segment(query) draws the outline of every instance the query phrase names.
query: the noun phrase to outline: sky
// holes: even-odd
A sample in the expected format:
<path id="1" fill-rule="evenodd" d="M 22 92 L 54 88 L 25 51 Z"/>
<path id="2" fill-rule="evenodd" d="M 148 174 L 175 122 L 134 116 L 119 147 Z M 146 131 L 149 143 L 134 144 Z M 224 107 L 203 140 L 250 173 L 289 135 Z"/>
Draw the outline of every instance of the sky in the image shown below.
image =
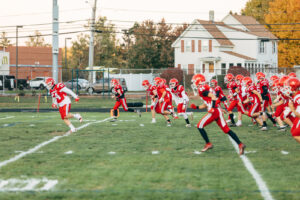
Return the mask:
<path id="1" fill-rule="evenodd" d="M 245 7 L 247 0 L 186 0 L 182 1 L 176 0 L 153 0 L 149 1 L 139 0 L 97 0 L 97 9 L 96 16 L 106 16 L 109 21 L 119 29 L 127 29 L 131 27 L 134 22 L 141 22 L 145 20 L 152 20 L 157 23 L 164 17 L 167 23 L 172 23 L 177 24 L 190 23 L 195 19 L 208 20 L 209 10 L 214 10 L 215 16 L 215 21 L 219 21 L 231 11 L 240 13 L 241 9 Z M 29 38 L 21 38 L 24 36 L 33 35 L 35 30 L 39 30 L 43 34 L 52 34 L 52 0 L 1 0 L 0 25 L 0 32 L 5 31 L 13 44 L 15 43 L 16 29 L 16 25 L 24 25 L 19 30 L 19 45 L 25 45 L 25 41 Z M 68 33 L 59 36 L 59 47 L 65 47 L 65 38 L 72 38 L 67 41 L 67 46 L 70 46 L 72 41 L 76 40 L 78 33 L 69 33 L 76 31 L 87 31 L 82 33 L 90 34 L 89 33 L 84 26 L 91 17 L 92 7 L 94 0 L 58 0 L 59 9 L 60 33 Z M 44 36 L 46 42 L 52 44 L 52 36 Z"/>

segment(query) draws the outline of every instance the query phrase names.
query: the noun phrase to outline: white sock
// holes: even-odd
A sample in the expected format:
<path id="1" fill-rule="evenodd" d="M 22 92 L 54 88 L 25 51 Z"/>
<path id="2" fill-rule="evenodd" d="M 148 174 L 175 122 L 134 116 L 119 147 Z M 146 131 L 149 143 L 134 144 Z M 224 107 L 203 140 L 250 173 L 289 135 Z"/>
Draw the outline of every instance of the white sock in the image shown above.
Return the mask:
<path id="1" fill-rule="evenodd" d="M 73 133 L 74 131 L 75 133 L 75 127 L 71 124 L 70 123 L 69 127 Z"/>

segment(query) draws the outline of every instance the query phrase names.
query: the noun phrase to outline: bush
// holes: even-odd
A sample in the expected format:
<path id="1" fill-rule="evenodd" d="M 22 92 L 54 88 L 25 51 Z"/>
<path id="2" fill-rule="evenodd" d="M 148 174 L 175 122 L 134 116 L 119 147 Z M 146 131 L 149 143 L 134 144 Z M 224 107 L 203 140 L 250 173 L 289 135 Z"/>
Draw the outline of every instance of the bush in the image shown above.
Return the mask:
<path id="1" fill-rule="evenodd" d="M 235 76 L 239 74 L 243 75 L 244 76 L 250 76 L 250 74 L 248 70 L 242 67 L 238 66 L 232 66 L 234 67 L 230 67 L 227 73 L 231 73 Z"/>
<path id="2" fill-rule="evenodd" d="M 179 84 L 183 84 L 183 71 L 181 69 L 175 68 L 168 68 L 162 72 L 160 76 L 162 78 L 166 79 L 167 81 L 168 84 L 170 80 L 170 79 L 175 78 L 179 81 Z"/>
<path id="3" fill-rule="evenodd" d="M 216 79 L 218 81 L 218 85 L 223 89 L 227 89 L 227 86 L 225 82 L 224 83 L 224 79 L 225 75 L 216 75 L 218 76 L 213 76 L 212 79 Z"/>

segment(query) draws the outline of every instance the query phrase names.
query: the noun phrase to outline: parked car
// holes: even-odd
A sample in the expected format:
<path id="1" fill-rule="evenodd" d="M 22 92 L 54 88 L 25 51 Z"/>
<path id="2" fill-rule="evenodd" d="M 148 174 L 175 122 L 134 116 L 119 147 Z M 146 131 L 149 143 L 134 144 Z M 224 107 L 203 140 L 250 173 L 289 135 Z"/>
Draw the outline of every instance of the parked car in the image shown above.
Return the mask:
<path id="1" fill-rule="evenodd" d="M 94 83 L 89 86 L 87 90 L 89 94 L 105 92 L 112 92 L 112 87 L 110 83 L 110 82 L 112 79 L 113 78 L 107 79 L 109 78 L 104 78 L 104 80 L 102 79 L 97 80 L 96 83 Z M 116 78 L 120 83 L 122 87 L 125 92 L 127 91 L 127 87 L 126 82 L 124 78 Z"/>
<path id="2" fill-rule="evenodd" d="M 0 90 L 3 90 L 3 86 L 5 83 L 5 88 L 9 90 L 11 90 L 15 88 L 16 86 L 17 85 L 20 90 L 24 90 L 22 89 L 27 88 L 29 87 L 28 83 L 30 83 L 25 79 L 15 79 L 15 76 L 11 75 L 0 75 Z M 17 81 L 17 84 L 16 83 Z"/>
<path id="3" fill-rule="evenodd" d="M 44 89 L 45 87 L 45 80 L 49 77 L 36 77 L 36 78 L 29 81 L 29 85 L 31 88 L 38 89 Z"/>
<path id="4" fill-rule="evenodd" d="M 89 85 L 89 81 L 85 79 L 71 79 L 73 80 L 70 80 L 64 83 L 66 87 L 70 88 L 71 89 L 72 89 L 72 85 L 73 85 L 73 89 L 77 89 L 77 82 L 78 84 L 78 90 L 85 89 L 87 89 Z M 78 82 L 76 81 L 78 80 Z"/>
<path id="5" fill-rule="evenodd" d="M 15 76 L 7 75 L 0 75 L 0 89 L 3 90 L 3 85 L 6 89 L 11 90 L 15 88 Z"/>

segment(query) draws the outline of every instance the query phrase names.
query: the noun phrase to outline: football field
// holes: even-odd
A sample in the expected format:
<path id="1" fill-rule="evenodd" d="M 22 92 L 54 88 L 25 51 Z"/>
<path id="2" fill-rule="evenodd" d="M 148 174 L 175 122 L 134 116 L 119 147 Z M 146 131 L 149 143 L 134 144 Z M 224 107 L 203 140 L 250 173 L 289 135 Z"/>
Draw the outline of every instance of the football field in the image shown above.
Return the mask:
<path id="1" fill-rule="evenodd" d="M 0 200 L 31 199 L 70 199 L 74 200 L 89 199 L 225 199 L 300 199 L 300 175 L 299 171 L 300 161 L 300 145 L 291 137 L 290 132 L 278 132 L 275 127 L 270 127 L 269 131 L 262 132 L 255 126 L 247 126 L 252 123 L 244 116 L 243 127 L 236 127 L 232 128 L 247 146 L 245 156 L 239 156 L 232 141 L 213 123 L 205 128 L 215 148 L 204 153 L 200 152 L 204 145 L 204 141 L 195 126 L 204 113 L 194 113 L 193 128 L 186 128 L 184 119 L 173 120 L 172 127 L 167 127 L 162 117 L 157 115 L 157 124 L 151 124 L 151 113 L 143 113 L 141 118 L 132 113 L 121 113 L 117 122 L 109 122 L 109 113 L 81 113 L 84 119 L 83 124 L 73 119 L 72 122 L 79 130 L 75 133 L 70 134 L 67 127 L 60 118 L 59 112 L 39 113 L 0 113 Z"/>

